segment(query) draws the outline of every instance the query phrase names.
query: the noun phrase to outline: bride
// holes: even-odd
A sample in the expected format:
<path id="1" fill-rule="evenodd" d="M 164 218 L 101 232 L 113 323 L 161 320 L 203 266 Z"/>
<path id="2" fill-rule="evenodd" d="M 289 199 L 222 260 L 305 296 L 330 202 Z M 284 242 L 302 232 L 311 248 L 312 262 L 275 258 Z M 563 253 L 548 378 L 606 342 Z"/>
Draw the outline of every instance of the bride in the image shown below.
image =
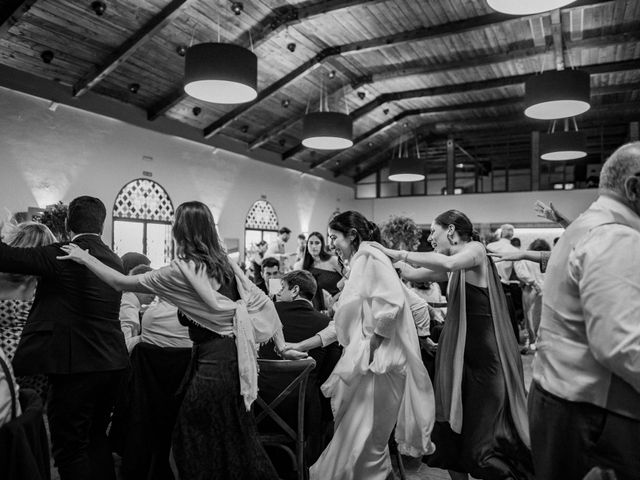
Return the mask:
<path id="1" fill-rule="evenodd" d="M 341 259 L 349 263 L 350 273 L 335 309 L 334 323 L 314 337 L 288 346 L 297 350 L 306 350 L 338 340 L 344 348 L 342 357 L 322 388 L 323 393 L 331 399 L 335 428 L 333 439 L 310 470 L 310 480 L 350 480 L 355 479 L 384 480 L 392 473 L 388 442 L 395 425 L 399 451 L 417 457 L 434 451 L 430 438 L 435 413 L 432 387 L 420 355 L 418 337 L 407 292 L 388 258 L 381 252 L 363 242 L 380 240 L 379 228 L 357 212 L 349 211 L 335 216 L 329 224 L 329 240 Z"/>

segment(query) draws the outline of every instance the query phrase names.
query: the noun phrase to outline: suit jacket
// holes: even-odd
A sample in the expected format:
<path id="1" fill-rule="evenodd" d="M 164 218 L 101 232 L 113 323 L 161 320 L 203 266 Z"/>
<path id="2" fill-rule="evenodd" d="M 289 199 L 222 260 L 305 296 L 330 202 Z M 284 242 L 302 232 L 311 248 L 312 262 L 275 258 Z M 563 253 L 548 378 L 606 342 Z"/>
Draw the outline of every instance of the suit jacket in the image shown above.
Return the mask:
<path id="1" fill-rule="evenodd" d="M 286 342 L 296 343 L 312 337 L 327 326 L 330 320 L 329 317 L 315 310 L 311 304 L 304 300 L 296 300 L 291 302 L 276 302 L 275 306 L 283 326 L 283 331 L 284 337 Z M 273 344 L 270 342 L 260 349 L 260 358 L 276 359 L 278 358 L 273 350 Z M 316 361 L 316 371 L 321 365 L 324 355 L 324 350 L 320 348 L 309 351 L 309 355 L 313 357 Z"/>
<path id="2" fill-rule="evenodd" d="M 38 373 L 55 374 L 82 373 L 123 369 L 128 366 L 128 355 L 119 320 L 121 293 L 114 290 L 83 266 L 72 261 L 62 261 L 55 258 L 63 254 L 60 243 L 34 248 L 14 248 L 0 242 L 0 271 L 40 276 L 35 295 L 34 302 L 21 337 L 13 362 L 16 375 L 29 375 Z M 95 235 L 80 235 L 73 241 L 105 264 L 121 272 L 123 268 L 120 259 Z"/>

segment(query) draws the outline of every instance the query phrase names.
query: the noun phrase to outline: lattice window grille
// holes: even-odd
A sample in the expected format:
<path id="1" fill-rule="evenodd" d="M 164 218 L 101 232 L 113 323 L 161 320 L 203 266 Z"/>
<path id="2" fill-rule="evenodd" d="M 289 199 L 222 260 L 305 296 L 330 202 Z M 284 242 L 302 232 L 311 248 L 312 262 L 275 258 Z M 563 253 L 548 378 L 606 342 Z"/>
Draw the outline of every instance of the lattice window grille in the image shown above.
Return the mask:
<path id="1" fill-rule="evenodd" d="M 245 229 L 266 230 L 279 230 L 279 224 L 277 215 L 271 204 L 265 200 L 258 200 L 253 204 L 246 217 L 245 224 Z"/>
<path id="2" fill-rule="evenodd" d="M 119 193 L 114 203 L 113 216 L 115 218 L 133 219 L 166 222 L 173 222 L 174 210 L 170 198 L 164 188 L 155 182 L 145 179 L 137 179 L 124 186 Z"/>

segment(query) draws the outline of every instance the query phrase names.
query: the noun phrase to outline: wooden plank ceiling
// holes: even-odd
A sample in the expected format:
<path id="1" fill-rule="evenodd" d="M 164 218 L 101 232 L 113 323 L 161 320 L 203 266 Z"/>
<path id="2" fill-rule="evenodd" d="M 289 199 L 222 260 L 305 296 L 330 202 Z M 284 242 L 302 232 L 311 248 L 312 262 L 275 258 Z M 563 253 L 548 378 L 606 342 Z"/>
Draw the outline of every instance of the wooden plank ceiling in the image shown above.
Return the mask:
<path id="1" fill-rule="evenodd" d="M 507 144 L 512 166 L 526 167 L 530 161 L 529 144 L 531 130 L 546 130 L 546 124 L 529 120 L 523 115 L 524 80 L 533 73 L 559 68 L 583 68 L 591 73 L 593 108 L 577 120 L 589 134 L 595 150 L 620 139 L 621 124 L 638 119 L 640 102 L 640 2 L 633 0 L 600 1 L 581 0 L 562 10 L 520 18 L 495 13 L 481 0 L 243 0 L 239 16 L 232 11 L 233 2 L 224 0 L 104 0 L 106 11 L 96 15 L 91 0 L 7 0 L 0 6 L 0 64 L 60 83 L 78 97 L 90 91 L 145 109 L 150 126 L 162 115 L 201 130 L 204 138 L 223 136 L 245 143 L 250 151 L 266 150 L 282 155 L 282 165 L 312 173 L 326 170 L 358 180 L 386 165 L 399 138 L 417 135 L 422 149 L 437 160 L 445 157 L 438 145 L 451 134 L 459 146 L 486 158 Z M 222 40 L 253 48 L 259 59 L 258 98 L 249 104 L 234 106 L 208 104 L 186 96 L 182 89 L 184 47 L 194 43 L 217 40 L 219 34 Z M 332 108 L 349 113 L 354 122 L 355 147 L 339 152 L 312 151 L 300 146 L 302 119 L 308 104 L 316 105 L 323 85 Z M 53 52 L 51 63 L 43 62 L 44 51 Z"/>

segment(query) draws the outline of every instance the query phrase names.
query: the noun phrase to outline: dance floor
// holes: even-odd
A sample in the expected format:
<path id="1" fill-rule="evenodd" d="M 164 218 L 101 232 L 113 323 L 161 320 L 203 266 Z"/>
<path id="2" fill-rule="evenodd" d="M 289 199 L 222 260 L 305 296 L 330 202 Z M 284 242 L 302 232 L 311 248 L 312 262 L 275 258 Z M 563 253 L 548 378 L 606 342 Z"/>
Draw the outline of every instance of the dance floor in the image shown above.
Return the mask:
<path id="1" fill-rule="evenodd" d="M 430 468 L 419 461 L 414 459 L 407 458 L 404 463 L 405 463 L 406 476 L 407 480 L 450 480 L 450 477 L 446 471 L 438 469 Z M 532 376 L 532 365 L 533 355 L 522 355 L 525 383 L 528 389 Z M 52 480 L 60 480 L 56 470 L 52 464 Z M 117 457 L 115 462 L 119 463 Z M 118 480 L 122 477 L 118 475 Z"/>
<path id="2" fill-rule="evenodd" d="M 405 464 L 406 476 L 407 480 L 451 480 L 448 472 L 440 469 L 430 468 L 427 465 L 417 462 L 412 459 L 408 459 L 404 462 Z M 534 356 L 532 355 L 523 355 L 521 356 L 523 363 L 525 384 L 528 392 L 532 377 L 532 363 Z"/>

